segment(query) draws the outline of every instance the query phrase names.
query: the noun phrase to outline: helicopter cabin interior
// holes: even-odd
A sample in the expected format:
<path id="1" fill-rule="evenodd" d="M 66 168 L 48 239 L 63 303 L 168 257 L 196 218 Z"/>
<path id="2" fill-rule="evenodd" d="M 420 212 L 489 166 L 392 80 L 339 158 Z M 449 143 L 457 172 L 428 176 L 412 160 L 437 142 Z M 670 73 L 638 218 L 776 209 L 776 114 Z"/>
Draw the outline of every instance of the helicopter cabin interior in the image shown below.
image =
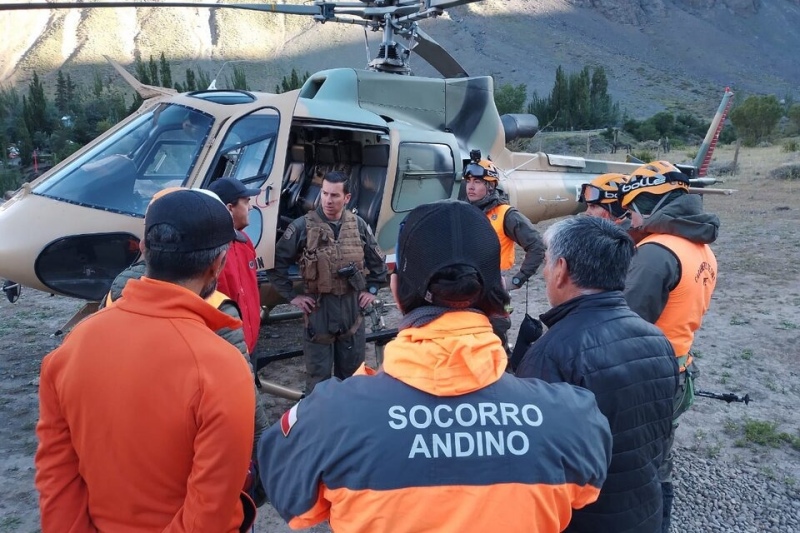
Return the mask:
<path id="1" fill-rule="evenodd" d="M 330 171 L 340 171 L 349 176 L 350 191 L 351 197 L 346 208 L 356 213 L 375 230 L 379 214 L 388 168 L 390 149 L 389 145 L 381 142 L 383 133 L 369 130 L 346 130 L 324 126 L 294 125 L 291 131 L 281 195 L 279 233 L 283 230 L 296 218 L 319 206 L 323 176 Z"/>

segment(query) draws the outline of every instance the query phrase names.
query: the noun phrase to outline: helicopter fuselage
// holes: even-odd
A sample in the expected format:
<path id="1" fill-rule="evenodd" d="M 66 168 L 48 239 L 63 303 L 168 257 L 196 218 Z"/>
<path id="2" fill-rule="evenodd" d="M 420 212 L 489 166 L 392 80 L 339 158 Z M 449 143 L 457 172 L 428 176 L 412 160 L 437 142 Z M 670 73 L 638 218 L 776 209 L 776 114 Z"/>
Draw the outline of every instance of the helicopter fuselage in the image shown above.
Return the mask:
<path id="1" fill-rule="evenodd" d="M 262 191 L 254 200 L 247 232 L 257 249 L 257 267 L 263 276 L 274 263 L 274 244 L 291 221 L 318 205 L 322 178 L 327 171 L 340 170 L 349 174 L 352 194 L 348 207 L 368 222 L 391 261 L 400 222 L 416 205 L 461 196 L 461 173 L 472 148 L 490 156 L 502 171 L 501 186 L 513 205 L 535 222 L 579 212 L 576 193 L 581 184 L 604 172 L 630 173 L 638 165 L 543 154 L 512 153 L 505 147 L 506 137 L 493 100 L 491 77 L 436 79 L 348 69 L 333 69 L 312 75 L 300 90 L 279 94 L 226 90 L 213 90 L 149 98 L 138 111 L 30 184 L 25 184 L 0 210 L 0 276 L 38 289 L 92 301 L 101 300 L 114 277 L 137 257 L 146 207 L 155 192 L 168 186 L 205 187 L 219 177 L 232 177 Z M 281 299 L 268 283 L 262 283 L 262 304 L 272 307 Z"/>

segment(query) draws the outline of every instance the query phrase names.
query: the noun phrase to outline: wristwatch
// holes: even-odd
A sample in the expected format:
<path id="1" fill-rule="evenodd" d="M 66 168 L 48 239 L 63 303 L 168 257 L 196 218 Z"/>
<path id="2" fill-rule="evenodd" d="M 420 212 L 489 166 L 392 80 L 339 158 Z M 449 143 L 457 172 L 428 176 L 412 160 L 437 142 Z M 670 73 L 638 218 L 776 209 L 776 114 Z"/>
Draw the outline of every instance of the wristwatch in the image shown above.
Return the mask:
<path id="1" fill-rule="evenodd" d="M 520 286 L 524 283 L 518 276 L 517 278 L 516 276 L 512 278 L 512 284 L 517 287 L 522 287 Z"/>
<path id="2" fill-rule="evenodd" d="M 378 291 L 378 287 L 374 286 L 370 286 L 368 289 L 368 292 L 373 295 L 377 295 Z"/>

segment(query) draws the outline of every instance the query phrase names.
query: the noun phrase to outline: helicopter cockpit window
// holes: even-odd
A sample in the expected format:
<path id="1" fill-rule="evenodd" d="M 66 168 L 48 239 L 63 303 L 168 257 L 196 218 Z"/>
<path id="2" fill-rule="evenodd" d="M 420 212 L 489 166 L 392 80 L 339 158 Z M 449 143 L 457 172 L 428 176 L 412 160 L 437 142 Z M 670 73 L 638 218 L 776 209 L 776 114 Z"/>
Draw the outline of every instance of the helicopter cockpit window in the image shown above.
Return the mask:
<path id="1" fill-rule="evenodd" d="M 223 177 L 231 177 L 246 183 L 251 187 L 260 187 L 267 179 L 272 169 L 276 147 L 275 144 L 278 132 L 279 119 L 278 114 L 273 108 L 258 110 L 240 119 L 233 124 L 228 131 L 212 166 L 212 173 L 210 181 Z"/>
<path id="2" fill-rule="evenodd" d="M 183 185 L 195 165 L 213 124 L 213 117 L 196 110 L 181 106 L 163 104 L 133 120 L 38 185 L 32 192 L 57 199 L 82 205 L 143 216 L 147 204 L 156 192 L 166 187 Z"/>
<path id="3" fill-rule="evenodd" d="M 395 212 L 401 212 L 408 211 L 421 204 L 451 198 L 455 177 L 455 165 L 452 151 L 448 145 L 440 144 L 412 143 L 401 143 L 399 147 L 397 177 L 392 198 L 392 207 Z"/>

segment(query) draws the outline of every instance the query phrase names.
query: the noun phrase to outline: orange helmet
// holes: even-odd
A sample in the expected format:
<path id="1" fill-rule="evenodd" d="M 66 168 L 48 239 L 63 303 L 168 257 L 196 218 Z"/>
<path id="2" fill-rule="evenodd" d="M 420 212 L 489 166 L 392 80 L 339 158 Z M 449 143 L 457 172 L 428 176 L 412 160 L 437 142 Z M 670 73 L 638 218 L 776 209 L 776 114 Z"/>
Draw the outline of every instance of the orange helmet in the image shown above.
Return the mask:
<path id="1" fill-rule="evenodd" d="M 609 204 L 619 202 L 619 186 L 626 178 L 625 174 L 613 173 L 608 173 L 599 176 L 590 182 L 582 184 L 578 196 L 578 201 L 583 203 L 592 204 Z"/>
<path id="2" fill-rule="evenodd" d="M 644 192 L 659 195 L 664 195 L 675 190 L 683 190 L 688 192 L 689 184 L 689 178 L 668 161 L 654 161 L 636 169 L 631 175 L 620 187 L 620 202 L 623 207 L 628 208 L 638 195 Z"/>
<path id="3" fill-rule="evenodd" d="M 484 159 L 477 162 L 471 162 L 465 169 L 463 174 L 464 178 L 475 178 L 484 180 L 484 181 L 496 183 L 499 181 L 499 171 L 492 161 Z"/>

